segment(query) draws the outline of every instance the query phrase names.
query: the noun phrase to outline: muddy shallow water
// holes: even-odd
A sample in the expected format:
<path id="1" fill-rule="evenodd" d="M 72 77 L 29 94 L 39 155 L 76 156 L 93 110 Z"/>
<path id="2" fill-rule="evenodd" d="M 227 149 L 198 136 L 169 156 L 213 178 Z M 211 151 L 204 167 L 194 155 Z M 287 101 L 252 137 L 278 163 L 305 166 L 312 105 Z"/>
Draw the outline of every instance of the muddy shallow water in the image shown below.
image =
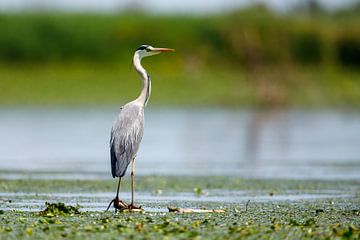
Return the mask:
<path id="1" fill-rule="evenodd" d="M 185 202 L 188 206 L 192 206 L 192 203 L 217 203 L 220 209 L 224 204 L 238 204 L 242 207 L 249 199 L 252 203 L 261 202 L 274 202 L 311 200 L 328 199 L 342 199 L 355 197 L 355 194 L 345 194 L 339 191 L 334 190 L 320 191 L 315 194 L 300 194 L 294 191 L 287 191 L 286 193 L 278 195 L 269 194 L 269 192 L 211 190 L 201 195 L 197 195 L 190 192 L 185 192 L 169 193 L 162 195 L 145 192 L 141 192 L 136 194 L 137 203 L 143 206 L 145 211 L 152 212 L 168 212 L 167 207 L 173 205 L 178 206 Z M 114 196 L 114 192 L 82 193 L 40 193 L 32 192 L 22 193 L 0 192 L 0 199 L 2 199 L 2 210 L 39 211 L 44 208 L 44 202 L 62 202 L 69 205 L 80 205 L 82 211 L 104 211 L 108 203 Z M 126 201 L 130 201 L 131 194 L 127 192 L 120 195 Z"/>

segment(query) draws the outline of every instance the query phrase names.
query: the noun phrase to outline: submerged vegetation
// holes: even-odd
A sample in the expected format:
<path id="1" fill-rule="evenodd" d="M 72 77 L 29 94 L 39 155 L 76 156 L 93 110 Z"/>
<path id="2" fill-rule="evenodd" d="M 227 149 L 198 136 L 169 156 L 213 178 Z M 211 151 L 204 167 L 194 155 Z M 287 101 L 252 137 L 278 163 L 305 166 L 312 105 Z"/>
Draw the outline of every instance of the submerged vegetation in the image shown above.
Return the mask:
<path id="1" fill-rule="evenodd" d="M 1 222 L 0 233 L 2 238 L 9 239 L 17 239 L 26 237 L 32 239 L 66 238 L 71 239 L 103 239 L 107 238 L 126 239 L 157 239 L 166 237 L 184 239 L 195 238 L 218 239 L 236 239 L 241 238 L 252 239 L 257 238 L 276 239 L 333 239 L 356 239 L 360 238 L 359 210 L 354 202 L 341 201 L 336 205 L 330 205 L 326 202 L 318 201 L 319 202 L 285 203 L 276 204 L 268 203 L 260 203 L 247 211 L 236 211 L 233 205 L 227 213 L 209 213 L 205 214 L 199 213 L 182 214 L 174 213 L 121 213 L 99 212 L 95 213 L 87 212 L 70 216 L 39 217 L 36 213 L 13 211 L 7 211 L 0 215 Z"/>
<path id="2" fill-rule="evenodd" d="M 104 212 L 107 202 L 103 203 L 104 210 L 91 211 L 79 210 L 79 206 L 73 207 L 74 203 L 81 201 L 82 196 L 91 191 L 100 193 L 113 190 L 107 189 L 111 181 L 37 180 L 29 180 L 27 185 L 24 180 L 0 180 L 0 191 L 3 195 L 7 192 L 10 199 L 1 198 L 0 213 L 0 235 L 2 239 L 17 239 L 21 238 L 36 239 L 62 238 L 71 239 L 148 239 L 171 238 L 187 239 L 191 238 L 222 239 L 264 239 L 358 239 L 360 235 L 360 213 L 359 202 L 360 187 L 359 181 L 259 180 L 219 177 L 215 178 L 203 177 L 195 177 L 183 178 L 180 182 L 178 177 L 140 177 L 136 185 L 144 192 L 153 192 L 156 187 L 162 187 L 163 193 L 169 196 L 196 188 L 201 190 L 205 189 L 211 193 L 215 190 L 227 187 L 241 191 L 251 188 L 256 196 L 260 190 L 267 192 L 270 199 L 266 201 L 246 201 L 212 202 L 205 196 L 198 196 L 197 191 L 193 193 L 199 200 L 174 200 L 167 202 L 160 197 L 152 202 L 147 201 L 142 203 L 155 209 L 171 204 L 174 208 L 187 207 L 214 209 L 222 209 L 224 212 L 200 213 L 179 213 L 149 210 L 140 213 L 122 212 Z M 278 194 L 287 193 L 291 189 L 296 194 L 305 193 L 309 195 L 326 189 L 330 192 L 341 193 L 346 193 L 348 197 L 321 198 L 293 200 L 271 200 Z M 72 204 L 57 203 L 43 203 L 49 201 L 59 201 L 52 193 L 61 192 L 69 194 Z M 36 203 L 44 201 L 40 206 L 41 210 L 25 211 L 21 208 L 21 204 L 31 203 L 31 197 Z M 34 195 L 10 195 L 17 192 L 36 194 Z M 90 200 L 95 205 L 103 204 L 98 199 Z M 68 193 L 80 193 L 75 196 Z"/>
<path id="3" fill-rule="evenodd" d="M 337 189 L 345 192 L 360 193 L 360 183 L 356 180 L 295 180 L 289 179 L 285 180 L 277 179 L 269 179 L 265 180 L 259 179 L 245 179 L 237 177 L 213 176 L 210 178 L 206 176 L 137 176 L 136 181 L 136 191 L 150 192 L 159 195 L 169 192 L 191 192 L 196 196 L 206 195 L 206 192 L 211 189 L 238 190 L 249 190 L 258 191 L 269 190 L 269 192 L 283 193 L 287 191 L 295 191 L 299 193 L 316 193 L 317 190 L 332 190 Z M 106 180 L 38 180 L 34 179 L 14 180 L 0 180 L 0 192 L 36 192 L 59 193 L 84 193 L 111 192 L 115 189 L 116 185 L 112 179 Z M 130 181 L 129 176 L 123 179 L 122 191 L 130 191 Z"/>
<path id="4" fill-rule="evenodd" d="M 136 80 L 137 76 L 129 68 L 133 51 L 141 44 L 146 43 L 158 46 L 171 47 L 177 50 L 174 54 L 144 62 L 153 78 L 154 93 L 151 102 L 156 105 L 206 105 L 237 106 L 241 105 L 254 106 L 358 106 L 360 102 L 360 35 L 358 24 L 360 17 L 356 8 L 347 12 L 324 13 L 324 12 L 312 13 L 301 12 L 279 15 L 263 7 L 253 7 L 222 15 L 204 16 L 160 16 L 146 15 L 140 12 L 119 13 L 114 15 L 49 13 L 0 14 L 0 87 L 3 91 L 0 97 L 0 105 L 56 105 L 117 104 L 128 101 L 138 94 L 140 82 Z"/>

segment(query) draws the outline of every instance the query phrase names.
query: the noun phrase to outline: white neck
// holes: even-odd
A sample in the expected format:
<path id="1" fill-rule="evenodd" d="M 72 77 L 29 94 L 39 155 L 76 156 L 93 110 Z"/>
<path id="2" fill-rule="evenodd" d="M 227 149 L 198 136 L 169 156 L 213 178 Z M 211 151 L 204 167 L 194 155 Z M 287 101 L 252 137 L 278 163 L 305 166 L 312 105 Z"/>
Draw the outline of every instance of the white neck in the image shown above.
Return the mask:
<path id="1" fill-rule="evenodd" d="M 151 81 L 149 76 L 146 71 L 142 66 L 141 63 L 141 59 L 138 53 L 135 53 L 133 59 L 133 64 L 136 70 L 139 74 L 141 78 L 142 82 L 142 90 L 139 96 L 135 101 L 136 102 L 143 107 L 145 107 L 150 97 L 151 89 Z"/>

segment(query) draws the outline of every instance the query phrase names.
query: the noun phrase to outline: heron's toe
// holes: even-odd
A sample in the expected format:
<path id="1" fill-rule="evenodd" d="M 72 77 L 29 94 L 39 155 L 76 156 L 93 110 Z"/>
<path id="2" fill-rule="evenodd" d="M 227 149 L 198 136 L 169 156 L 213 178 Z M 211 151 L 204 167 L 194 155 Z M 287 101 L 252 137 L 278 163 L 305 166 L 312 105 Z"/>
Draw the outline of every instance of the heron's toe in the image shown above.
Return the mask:
<path id="1" fill-rule="evenodd" d="M 115 208 L 122 211 L 123 210 L 127 209 L 129 208 L 129 204 L 128 204 L 122 200 L 117 198 L 115 198 L 114 201 L 114 208 Z"/>
<path id="2" fill-rule="evenodd" d="M 137 206 L 133 204 L 132 204 L 130 205 L 129 206 L 129 210 L 139 210 L 143 211 L 143 210 L 142 206 Z"/>

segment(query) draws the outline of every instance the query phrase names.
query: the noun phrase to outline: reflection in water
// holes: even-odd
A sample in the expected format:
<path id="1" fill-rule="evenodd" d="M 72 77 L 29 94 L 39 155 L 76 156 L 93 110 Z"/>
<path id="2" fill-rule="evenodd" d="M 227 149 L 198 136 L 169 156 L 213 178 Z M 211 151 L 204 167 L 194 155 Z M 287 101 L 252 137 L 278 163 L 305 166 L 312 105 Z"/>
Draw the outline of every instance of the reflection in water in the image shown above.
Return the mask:
<path id="1" fill-rule="evenodd" d="M 232 175 L 244 177 L 309 178 L 333 178 L 360 179 L 360 112 L 342 111 L 245 111 L 214 109 L 164 109 L 150 108 L 146 113 L 146 125 L 144 138 L 136 163 L 137 174 L 190 175 Z M 95 178 L 99 177 L 110 178 L 110 164 L 108 148 L 110 128 L 117 113 L 116 109 L 0 109 L 0 177 L 20 177 L 25 174 L 19 172 L 30 171 L 34 177 L 48 177 L 69 178 L 80 177 Z"/>
<path id="2" fill-rule="evenodd" d="M 264 110 L 262 111 L 256 111 L 252 114 L 246 136 L 246 143 L 245 154 L 247 163 L 255 165 L 259 162 L 258 157 L 259 159 L 258 153 L 261 152 L 261 146 L 264 135 L 268 131 L 269 123 L 271 123 L 271 129 L 275 135 L 273 139 L 277 139 L 278 143 L 273 147 L 278 149 L 279 152 L 286 153 L 289 148 L 288 144 L 289 142 L 289 132 L 290 130 L 288 124 L 287 113 L 280 111 L 274 111 Z"/>

